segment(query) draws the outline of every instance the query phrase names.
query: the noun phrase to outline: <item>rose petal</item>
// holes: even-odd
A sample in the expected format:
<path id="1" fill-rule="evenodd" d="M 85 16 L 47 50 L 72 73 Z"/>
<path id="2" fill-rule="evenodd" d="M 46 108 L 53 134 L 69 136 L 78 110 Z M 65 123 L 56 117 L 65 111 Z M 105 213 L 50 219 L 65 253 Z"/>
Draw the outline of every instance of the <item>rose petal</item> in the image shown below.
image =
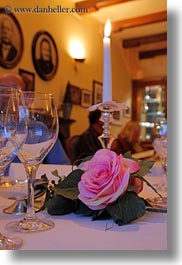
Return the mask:
<path id="1" fill-rule="evenodd" d="M 140 166 L 138 162 L 131 159 L 128 159 L 124 158 L 124 166 L 128 168 L 130 168 L 131 172 L 130 170 L 131 173 L 137 172 L 140 168 Z"/>

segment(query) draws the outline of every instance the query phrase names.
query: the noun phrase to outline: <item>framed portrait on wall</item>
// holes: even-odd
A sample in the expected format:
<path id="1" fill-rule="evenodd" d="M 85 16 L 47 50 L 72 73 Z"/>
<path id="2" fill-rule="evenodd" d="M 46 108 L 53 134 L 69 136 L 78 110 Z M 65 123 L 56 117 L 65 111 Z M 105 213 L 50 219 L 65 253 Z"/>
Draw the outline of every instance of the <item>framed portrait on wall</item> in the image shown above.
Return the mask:
<path id="1" fill-rule="evenodd" d="M 74 85 L 70 84 L 70 91 L 71 99 L 71 103 L 76 105 L 80 105 L 81 99 L 81 89 L 78 87 Z"/>
<path id="2" fill-rule="evenodd" d="M 120 125 L 118 126 L 122 125 L 122 110 L 118 111 L 114 111 L 113 113 L 113 117 L 112 124 L 116 125 Z"/>
<path id="3" fill-rule="evenodd" d="M 96 104 L 102 102 L 102 100 L 103 86 L 101 82 L 94 80 L 93 81 L 93 104 Z"/>
<path id="4" fill-rule="evenodd" d="M 7 12 L 7 7 L 5 8 L 0 8 L 0 65 L 4 68 L 9 69 L 13 68 L 18 64 L 21 59 L 23 51 L 23 36 L 21 28 L 19 23 L 15 16 L 10 12 Z"/>
<path id="5" fill-rule="evenodd" d="M 127 118 L 131 118 L 131 107 L 129 106 L 128 108 L 123 110 L 123 117 Z"/>
<path id="6" fill-rule="evenodd" d="M 35 35 L 33 39 L 32 46 L 32 57 L 34 66 L 38 75 L 44 80 L 48 81 L 52 79 L 56 73 L 58 66 L 58 53 L 56 45 L 54 40 L 50 34 L 46 31 L 40 31 L 35 34 Z"/>
<path id="7" fill-rule="evenodd" d="M 92 93 L 91 91 L 86 89 L 82 89 L 81 92 L 81 105 L 82 107 L 86 107 L 86 108 L 91 106 L 92 104 Z"/>
<path id="8" fill-rule="evenodd" d="M 25 88 L 26 86 L 25 90 L 28 91 L 34 91 L 35 77 L 34 73 L 28 71 L 23 69 L 19 69 L 19 73 L 23 79 L 25 83 Z"/>

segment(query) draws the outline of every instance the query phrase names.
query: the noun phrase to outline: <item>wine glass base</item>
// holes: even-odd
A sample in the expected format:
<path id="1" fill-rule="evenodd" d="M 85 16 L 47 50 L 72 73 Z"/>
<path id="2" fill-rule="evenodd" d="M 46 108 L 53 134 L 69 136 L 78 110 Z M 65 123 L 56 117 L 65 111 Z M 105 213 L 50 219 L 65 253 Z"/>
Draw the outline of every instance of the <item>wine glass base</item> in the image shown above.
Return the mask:
<path id="1" fill-rule="evenodd" d="M 147 201 L 152 207 L 155 207 L 165 209 L 167 210 L 167 197 L 155 197 L 151 198 L 148 198 Z"/>
<path id="2" fill-rule="evenodd" d="M 42 220 L 38 219 L 34 220 L 28 220 L 24 219 L 20 221 L 14 221 L 7 224 L 6 227 L 7 230 L 13 232 L 22 232 L 26 233 L 31 232 L 37 232 L 46 231 L 52 229 L 54 227 L 54 223 L 52 221 L 48 220 Z"/>
<path id="3" fill-rule="evenodd" d="M 15 185 L 19 185 L 22 186 L 22 185 L 27 183 L 27 180 L 8 180 L 4 181 L 0 181 L 0 187 L 3 188 L 7 188 L 11 187 Z"/>
<path id="4" fill-rule="evenodd" d="M 0 250 L 16 250 L 20 249 L 23 244 L 23 241 L 21 239 L 14 237 L 9 237 L 3 236 L 0 240 Z"/>

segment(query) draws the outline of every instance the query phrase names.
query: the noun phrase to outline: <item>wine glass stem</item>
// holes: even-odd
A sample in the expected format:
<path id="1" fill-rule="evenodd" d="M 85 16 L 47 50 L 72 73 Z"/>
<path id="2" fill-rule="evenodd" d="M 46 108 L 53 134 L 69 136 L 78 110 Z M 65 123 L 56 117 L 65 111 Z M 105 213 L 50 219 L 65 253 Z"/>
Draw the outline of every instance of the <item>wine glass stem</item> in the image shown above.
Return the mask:
<path id="1" fill-rule="evenodd" d="M 26 166 L 25 164 L 26 175 L 27 173 L 28 185 L 28 190 L 27 205 L 27 209 L 25 217 L 26 220 L 31 220 L 36 219 L 36 217 L 34 207 L 34 187 L 33 185 L 35 178 L 38 167 L 37 165 L 35 166 L 30 165 Z"/>
<path id="2" fill-rule="evenodd" d="M 162 179 L 163 177 L 162 183 L 163 181 L 163 187 L 166 192 L 167 188 L 167 158 L 165 157 L 166 158 L 161 157 L 161 161 L 163 173 Z"/>

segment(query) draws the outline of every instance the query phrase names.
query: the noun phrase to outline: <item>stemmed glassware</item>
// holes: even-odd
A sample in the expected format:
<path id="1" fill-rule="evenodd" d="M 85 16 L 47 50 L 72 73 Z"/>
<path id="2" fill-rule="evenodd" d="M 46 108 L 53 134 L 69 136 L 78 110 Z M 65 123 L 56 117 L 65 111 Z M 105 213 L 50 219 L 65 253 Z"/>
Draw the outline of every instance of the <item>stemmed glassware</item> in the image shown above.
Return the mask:
<path id="1" fill-rule="evenodd" d="M 23 92 L 24 96 L 26 105 L 28 109 L 28 134 L 26 142 L 22 146 L 18 153 L 18 157 L 24 166 L 26 173 L 28 181 L 27 211 L 25 217 L 21 220 L 8 223 L 6 227 L 9 231 L 24 232 L 32 232 L 43 231 L 48 230 L 54 227 L 54 223 L 52 221 L 45 219 L 39 219 L 35 213 L 34 206 L 34 182 L 36 177 L 36 173 L 38 168 L 40 164 L 53 146 L 57 138 L 58 134 L 58 120 L 57 109 L 55 103 L 54 98 L 51 93 L 34 92 Z"/>
<path id="2" fill-rule="evenodd" d="M 153 146 L 158 155 L 159 155 L 162 166 L 163 173 L 162 178 L 159 184 L 157 185 L 155 185 L 158 190 L 158 191 L 162 193 L 162 197 L 157 198 L 153 198 L 153 202 L 156 204 L 166 207 L 167 207 L 167 120 L 163 117 L 158 117 L 155 122 L 154 125 L 153 142 Z"/>
<path id="3" fill-rule="evenodd" d="M 22 92 L 18 89 L 13 88 L 5 86 L 0 86 L 0 180 L 4 175 L 6 169 L 15 157 L 18 151 L 26 139 L 28 130 L 27 129 L 27 124 L 26 111 L 25 104 Z M 19 249 L 22 244 L 22 240 L 17 238 L 9 237 L 5 236 L 0 233 L 0 250 L 5 249 L 3 250 L 14 249 Z"/>

